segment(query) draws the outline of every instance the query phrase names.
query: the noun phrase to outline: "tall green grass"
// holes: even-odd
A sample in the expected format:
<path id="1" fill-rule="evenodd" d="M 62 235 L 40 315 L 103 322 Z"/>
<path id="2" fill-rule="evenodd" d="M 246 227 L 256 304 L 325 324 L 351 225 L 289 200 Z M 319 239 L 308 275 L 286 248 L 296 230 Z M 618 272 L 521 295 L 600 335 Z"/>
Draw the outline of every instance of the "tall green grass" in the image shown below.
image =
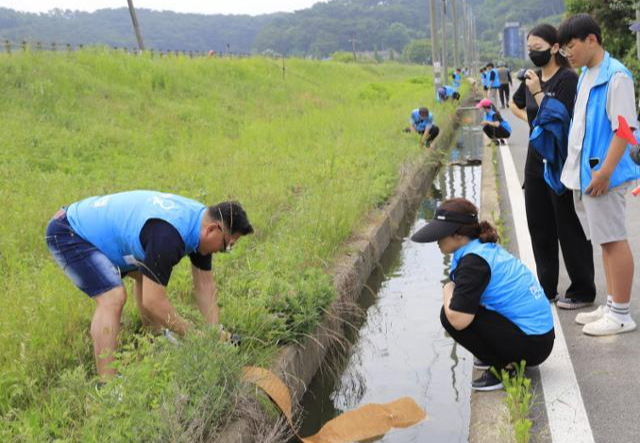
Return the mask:
<path id="1" fill-rule="evenodd" d="M 278 345 L 299 340 L 316 325 L 335 294 L 330 273 L 332 264 L 367 212 L 384 203 L 395 187 L 401 165 L 419 155 L 417 137 L 400 133 L 412 108 L 424 104 L 432 106 L 433 91 L 421 66 L 364 65 L 288 60 L 283 81 L 281 65 L 268 59 L 152 59 L 89 49 L 71 54 L 27 53 L 0 56 L 0 122 L 0 205 L 4 208 L 0 228 L 0 441 L 130 441 L 133 434 L 137 441 L 200 441 L 229 415 L 238 386 L 238 370 L 243 364 L 267 363 Z M 214 266 L 220 297 L 222 323 L 245 338 L 239 349 L 217 344 L 212 336 L 193 338 L 177 349 L 140 333 L 141 324 L 131 301 L 123 317 L 122 352 L 118 360 L 123 377 L 97 393 L 94 389 L 94 366 L 88 330 L 94 303 L 73 286 L 49 257 L 44 240 L 45 225 L 58 207 L 88 196 L 134 189 L 151 189 L 181 194 L 211 204 L 227 198 L 242 201 L 257 233 L 240 241 L 233 253 L 215 258 Z M 175 271 L 168 290 L 180 313 L 195 322 L 200 321 L 191 299 L 189 266 L 183 262 Z M 439 125 L 447 124 L 453 105 L 434 107 Z"/>

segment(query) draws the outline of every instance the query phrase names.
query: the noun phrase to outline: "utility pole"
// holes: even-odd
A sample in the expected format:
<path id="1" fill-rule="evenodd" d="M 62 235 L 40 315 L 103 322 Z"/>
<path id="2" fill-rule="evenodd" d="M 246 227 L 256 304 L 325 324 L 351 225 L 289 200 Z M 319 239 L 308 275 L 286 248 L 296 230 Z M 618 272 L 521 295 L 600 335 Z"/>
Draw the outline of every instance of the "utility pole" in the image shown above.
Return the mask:
<path id="1" fill-rule="evenodd" d="M 465 0 L 462 0 L 461 4 L 462 12 L 462 26 L 463 30 L 462 34 L 463 52 L 463 63 L 465 66 L 469 66 L 468 47 L 468 20 L 466 2 Z"/>
<path id="2" fill-rule="evenodd" d="M 356 48 L 355 43 L 356 45 L 356 41 L 355 36 L 352 36 L 350 40 L 352 47 L 352 49 L 354 61 L 357 61 Z"/>
<path id="3" fill-rule="evenodd" d="M 127 0 L 132 21 L 138 45 L 140 51 L 144 51 L 145 48 L 144 45 L 138 22 L 137 17 L 133 3 L 133 0 Z"/>
<path id="4" fill-rule="evenodd" d="M 432 60 L 435 90 L 441 85 L 440 70 L 440 61 L 438 43 L 437 15 L 436 0 L 429 0 L 430 31 L 431 36 Z"/>
<path id="5" fill-rule="evenodd" d="M 640 32 L 636 32 L 636 40 L 637 54 L 637 58 L 640 59 Z M 636 21 L 640 21 L 640 3 L 636 3 L 635 13 L 636 15 Z"/>
<path id="6" fill-rule="evenodd" d="M 443 77 L 443 85 L 445 85 L 449 82 L 448 71 L 447 48 L 447 21 L 446 0 L 442 0 L 442 55 Z"/>
<path id="7" fill-rule="evenodd" d="M 456 0 L 451 0 L 452 4 L 453 26 L 454 55 L 453 61 L 454 69 L 459 67 L 459 48 L 458 44 L 459 40 L 458 25 L 458 16 L 457 9 Z"/>

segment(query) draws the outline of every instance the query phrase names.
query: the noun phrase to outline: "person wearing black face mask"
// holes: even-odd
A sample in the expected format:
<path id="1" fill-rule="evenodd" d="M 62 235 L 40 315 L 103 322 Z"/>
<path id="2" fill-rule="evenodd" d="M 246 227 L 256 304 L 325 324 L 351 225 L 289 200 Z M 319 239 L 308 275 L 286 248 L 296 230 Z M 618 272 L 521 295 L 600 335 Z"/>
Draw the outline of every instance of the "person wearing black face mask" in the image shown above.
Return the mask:
<path id="1" fill-rule="evenodd" d="M 561 248 L 565 264 L 571 283 L 564 296 L 558 302 L 558 308 L 576 309 L 592 303 L 596 296 L 592 247 L 585 235 L 576 213 L 571 192 L 567 192 L 557 176 L 554 182 L 549 160 L 546 164 L 534 144 L 530 140 L 526 161 L 524 187 L 527 218 L 539 280 L 548 298 L 553 301 L 558 295 L 559 263 L 559 244 Z M 510 107 L 514 115 L 529 123 L 532 133 L 536 128 L 537 134 L 545 129 L 541 117 L 552 111 L 558 111 L 554 124 L 562 128 L 567 135 L 576 95 L 578 76 L 569 66 L 568 62 L 559 52 L 559 40 L 556 28 L 547 24 L 541 24 L 532 29 L 527 38 L 530 59 L 539 69 L 526 71 L 525 77 L 513 97 Z M 552 145 L 547 147 L 558 153 L 559 163 L 563 163 L 567 153 L 567 136 Z M 545 167 L 547 176 L 545 180 Z"/>

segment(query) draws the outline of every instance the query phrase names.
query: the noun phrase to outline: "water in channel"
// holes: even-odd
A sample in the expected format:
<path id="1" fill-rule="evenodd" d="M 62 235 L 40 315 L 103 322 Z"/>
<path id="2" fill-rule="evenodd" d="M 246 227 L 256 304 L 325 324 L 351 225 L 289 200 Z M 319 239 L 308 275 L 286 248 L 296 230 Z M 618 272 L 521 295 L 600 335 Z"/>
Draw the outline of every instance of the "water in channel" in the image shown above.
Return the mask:
<path id="1" fill-rule="evenodd" d="M 353 344 L 347 355 L 332 355 L 328 364 L 331 370 L 321 370 L 311 383 L 302 403 L 303 417 L 300 435 L 308 436 L 317 432 L 324 423 L 342 413 L 372 402 L 388 402 L 409 395 L 428 412 L 428 420 L 408 429 L 394 430 L 376 441 L 388 443 L 432 442 L 455 443 L 468 441 L 470 409 L 471 355 L 452 340 L 442 328 L 439 318 L 442 302 L 442 285 L 449 272 L 450 256 L 443 256 L 436 244 L 415 244 L 408 238 L 431 218 L 437 205 L 447 197 L 464 197 L 480 205 L 481 166 L 467 159 L 482 159 L 482 131 L 477 126 L 462 126 L 451 149 L 451 164 L 443 167 L 413 220 L 409 220 L 400 233 L 402 240 L 393 242 L 383 256 L 380 267 L 374 272 L 359 299 L 359 305 L 365 312 L 349 339 Z"/>

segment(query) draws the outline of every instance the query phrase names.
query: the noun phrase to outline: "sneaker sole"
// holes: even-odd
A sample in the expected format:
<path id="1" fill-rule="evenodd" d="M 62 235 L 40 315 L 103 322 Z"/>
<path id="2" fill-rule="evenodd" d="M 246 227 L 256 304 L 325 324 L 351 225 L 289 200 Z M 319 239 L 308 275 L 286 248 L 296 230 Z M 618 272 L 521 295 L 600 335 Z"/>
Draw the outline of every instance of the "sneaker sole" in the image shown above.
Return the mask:
<path id="1" fill-rule="evenodd" d="M 630 326 L 625 326 L 613 332 L 600 333 L 588 332 L 583 329 L 582 331 L 585 335 L 592 336 L 608 336 L 620 334 L 634 331 L 637 327 L 635 324 Z"/>
<path id="2" fill-rule="evenodd" d="M 585 325 L 599 320 L 603 317 L 601 316 L 597 318 L 596 318 L 586 321 L 575 319 L 575 323 L 579 324 L 580 325 Z"/>
<path id="3" fill-rule="evenodd" d="M 503 389 L 503 385 L 504 384 L 500 383 L 499 384 L 491 386 L 481 387 L 476 387 L 472 386 L 472 390 L 483 392 L 487 392 L 492 391 L 499 390 Z"/>
<path id="4" fill-rule="evenodd" d="M 567 310 L 573 310 L 580 309 L 586 307 L 593 306 L 594 302 L 578 302 L 580 303 L 571 302 L 569 303 L 558 300 L 556 304 L 558 308 L 564 309 Z"/>
<path id="5" fill-rule="evenodd" d="M 478 365 L 474 364 L 473 367 L 478 370 L 487 370 L 491 367 L 488 365 Z"/>

